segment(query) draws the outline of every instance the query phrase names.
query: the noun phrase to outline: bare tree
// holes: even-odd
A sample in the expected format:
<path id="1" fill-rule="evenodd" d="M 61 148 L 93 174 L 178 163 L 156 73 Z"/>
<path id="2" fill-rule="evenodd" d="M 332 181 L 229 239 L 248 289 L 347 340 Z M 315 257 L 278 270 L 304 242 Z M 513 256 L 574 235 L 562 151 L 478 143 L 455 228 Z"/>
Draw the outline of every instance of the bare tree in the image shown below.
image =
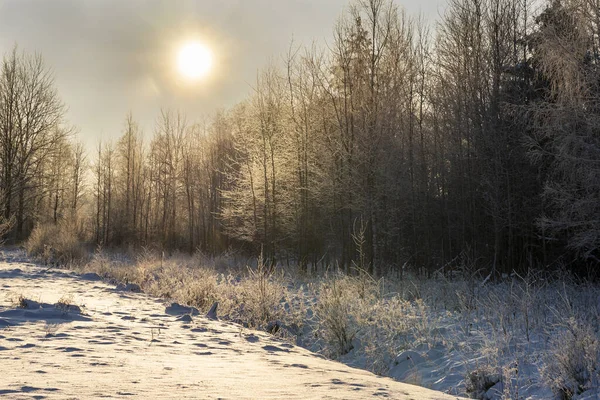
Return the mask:
<path id="1" fill-rule="evenodd" d="M 27 203 L 32 204 L 28 199 L 34 189 L 32 182 L 36 176 L 42 173 L 41 168 L 52 148 L 62 142 L 72 132 L 59 128 L 66 108 L 58 97 L 51 72 L 44 64 L 41 56 L 19 53 L 16 47 L 4 57 L 0 74 L 0 144 L 2 155 L 2 184 L 4 197 L 3 204 L 5 218 L 16 217 L 15 234 L 22 238 Z"/>

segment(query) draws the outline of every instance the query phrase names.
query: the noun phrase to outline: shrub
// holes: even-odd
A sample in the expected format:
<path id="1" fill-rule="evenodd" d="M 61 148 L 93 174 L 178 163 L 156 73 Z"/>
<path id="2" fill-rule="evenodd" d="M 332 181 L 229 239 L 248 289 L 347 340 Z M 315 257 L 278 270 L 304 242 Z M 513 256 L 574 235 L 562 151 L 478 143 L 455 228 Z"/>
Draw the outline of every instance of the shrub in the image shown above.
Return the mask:
<path id="1" fill-rule="evenodd" d="M 387 373 L 398 352 L 410 348 L 409 342 L 413 337 L 411 333 L 414 321 L 413 314 L 410 303 L 401 299 L 398 295 L 391 298 L 379 301 L 369 307 L 365 321 L 365 325 L 359 334 L 361 343 L 364 347 L 367 365 L 372 372 L 383 375 Z"/>
<path id="2" fill-rule="evenodd" d="M 256 269 L 248 267 L 248 277 L 244 280 L 243 285 L 244 301 L 251 326 L 264 326 L 270 322 L 277 319 L 281 316 L 280 309 L 281 305 L 281 301 L 284 296 L 283 289 L 283 280 L 275 272 L 273 268 L 266 265 L 261 254 L 258 260 Z"/>
<path id="3" fill-rule="evenodd" d="M 35 227 L 25 245 L 28 254 L 40 258 L 46 263 L 57 263 L 64 264 L 84 261 L 87 254 L 85 248 L 80 240 L 74 225 L 64 221 L 57 224 L 40 224 Z"/>
<path id="4" fill-rule="evenodd" d="M 195 270 L 192 276 L 185 278 L 181 287 L 181 301 L 186 304 L 190 305 L 202 310 L 206 309 L 212 305 L 219 298 L 215 275 L 206 269 L 198 269 L 200 270 Z"/>

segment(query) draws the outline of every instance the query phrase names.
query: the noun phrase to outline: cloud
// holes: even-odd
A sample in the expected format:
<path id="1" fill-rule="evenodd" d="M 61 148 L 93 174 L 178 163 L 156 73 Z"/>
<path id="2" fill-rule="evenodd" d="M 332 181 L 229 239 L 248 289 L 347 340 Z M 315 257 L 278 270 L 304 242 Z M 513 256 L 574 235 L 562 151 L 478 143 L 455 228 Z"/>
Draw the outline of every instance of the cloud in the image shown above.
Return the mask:
<path id="1" fill-rule="evenodd" d="M 59 92 L 70 109 L 68 117 L 88 136 L 86 142 L 93 143 L 101 132 L 113 137 L 120 135 L 123 121 L 128 111 L 133 110 L 137 119 L 151 132 L 153 122 L 161 107 L 181 109 L 192 121 L 223 107 L 230 107 L 250 91 L 248 84 L 254 81 L 257 69 L 265 66 L 270 58 L 277 60 L 286 52 L 292 38 L 299 43 L 310 44 L 313 39 L 323 39 L 329 36 L 335 21 L 347 4 L 347 0 L 231 0 L 223 1 L 201 0 L 26 0 L 0 0 L 0 52 L 9 51 L 16 42 L 22 50 L 41 52 L 46 62 L 54 71 Z M 190 36 L 202 37 L 213 47 L 218 63 L 214 78 L 203 85 L 188 87 L 172 78 L 176 45 Z"/>

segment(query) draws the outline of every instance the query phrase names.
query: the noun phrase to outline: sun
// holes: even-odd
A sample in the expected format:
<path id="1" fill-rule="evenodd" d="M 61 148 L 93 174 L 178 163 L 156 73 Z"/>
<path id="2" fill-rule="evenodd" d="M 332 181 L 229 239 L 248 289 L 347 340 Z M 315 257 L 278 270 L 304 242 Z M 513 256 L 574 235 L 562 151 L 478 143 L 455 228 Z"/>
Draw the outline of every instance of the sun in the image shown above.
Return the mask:
<path id="1" fill-rule="evenodd" d="M 212 53 L 208 47 L 199 42 L 188 42 L 179 49 L 177 60 L 177 65 L 179 73 L 186 78 L 190 80 L 196 80 L 206 77 L 211 70 L 213 63 L 213 57 Z"/>

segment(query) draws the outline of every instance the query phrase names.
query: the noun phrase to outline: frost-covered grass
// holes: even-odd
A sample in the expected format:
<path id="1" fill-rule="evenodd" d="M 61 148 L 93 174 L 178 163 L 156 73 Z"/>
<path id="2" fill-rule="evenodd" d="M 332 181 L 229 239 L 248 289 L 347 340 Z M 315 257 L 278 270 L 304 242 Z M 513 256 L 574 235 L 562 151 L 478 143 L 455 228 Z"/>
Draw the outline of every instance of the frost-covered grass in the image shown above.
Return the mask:
<path id="1" fill-rule="evenodd" d="M 192 257 L 180 255 L 164 258 L 152 252 L 144 252 L 136 257 L 119 257 L 98 252 L 81 269 L 123 283 L 136 283 L 147 293 L 195 307 L 205 313 L 215 301 L 219 303 L 219 318 L 233 321 L 248 327 L 270 331 L 302 346 L 348 364 L 411 383 L 450 393 L 485 399 L 557 398 L 566 399 L 592 399 L 599 395 L 600 335 L 600 288 L 590 283 L 577 281 L 567 275 L 559 276 L 531 272 L 525 276 L 513 275 L 495 283 L 464 271 L 451 279 L 440 276 L 433 279 L 403 278 L 374 278 L 364 273 L 351 277 L 333 270 L 317 277 L 308 277 L 291 268 L 269 268 L 260 260 L 244 260 L 232 255 L 213 258 L 200 255 Z"/>

